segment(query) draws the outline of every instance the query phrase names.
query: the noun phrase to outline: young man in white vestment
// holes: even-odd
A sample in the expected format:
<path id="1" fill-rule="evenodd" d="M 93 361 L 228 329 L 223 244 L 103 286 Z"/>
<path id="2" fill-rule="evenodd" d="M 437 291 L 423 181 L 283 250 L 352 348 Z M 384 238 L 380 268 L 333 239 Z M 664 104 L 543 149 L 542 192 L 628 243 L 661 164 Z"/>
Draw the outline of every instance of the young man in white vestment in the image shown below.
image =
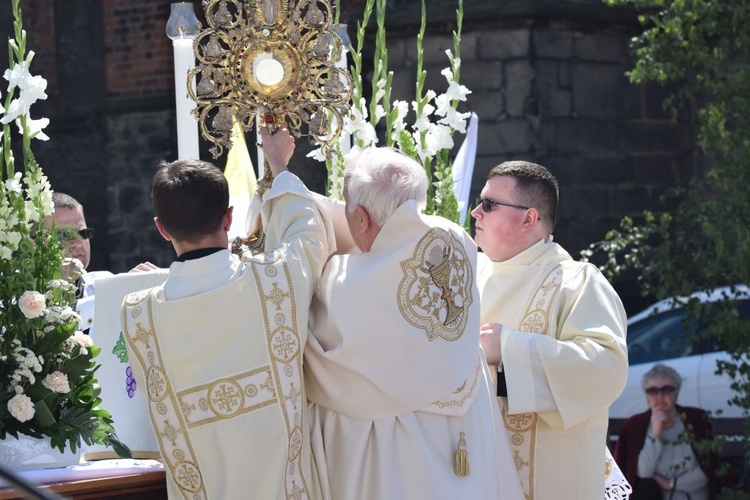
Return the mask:
<path id="1" fill-rule="evenodd" d="M 472 211 L 476 229 L 475 240 L 482 251 L 478 260 L 478 280 L 481 299 L 481 342 L 489 364 L 501 366 L 498 376 L 498 391 L 504 419 L 526 498 L 536 500 L 602 500 L 605 496 L 605 460 L 608 408 L 621 392 L 627 379 L 626 315 L 618 295 L 596 267 L 588 263 L 577 262 L 560 246 L 552 241 L 558 198 L 558 185 L 554 176 L 544 167 L 523 160 L 502 163 L 491 170 L 477 207 Z"/>
<path id="2" fill-rule="evenodd" d="M 229 251 L 228 231 L 232 218 L 227 182 L 219 168 L 198 160 L 181 160 L 165 165 L 154 175 L 152 190 L 156 226 L 163 237 L 171 241 L 178 256 L 164 285 L 127 296 L 123 303 L 123 330 L 137 384 L 147 388 L 151 421 L 167 473 L 169 499 L 254 499 L 261 500 L 318 499 L 322 493 L 310 450 L 307 406 L 302 376 L 303 348 L 306 342 L 309 305 L 325 261 L 332 250 L 332 229 L 303 183 L 285 168 L 295 146 L 286 129 L 271 135 L 263 131 L 264 154 L 275 176 L 272 186 L 262 195 L 261 219 L 266 236 L 265 254 L 238 258 Z"/>
<path id="3" fill-rule="evenodd" d="M 311 333 L 305 353 L 307 393 L 310 401 L 313 450 L 326 496 L 334 500 L 392 500 L 523 499 L 479 340 L 479 300 L 476 284 L 476 245 L 462 228 L 446 219 L 420 214 L 425 205 L 428 180 L 421 164 L 389 148 L 372 148 L 364 151 L 346 168 L 344 180 L 345 215 L 356 250 L 330 257 L 311 308 Z"/>

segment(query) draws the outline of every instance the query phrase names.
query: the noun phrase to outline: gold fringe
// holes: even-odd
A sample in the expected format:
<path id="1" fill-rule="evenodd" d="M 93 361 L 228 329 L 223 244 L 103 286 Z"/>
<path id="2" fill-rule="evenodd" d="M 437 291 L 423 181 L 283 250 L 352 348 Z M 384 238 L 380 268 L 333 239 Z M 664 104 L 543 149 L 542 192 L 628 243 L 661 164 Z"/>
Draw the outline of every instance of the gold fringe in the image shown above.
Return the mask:
<path id="1" fill-rule="evenodd" d="M 458 448 L 455 455 L 454 462 L 454 471 L 457 476 L 464 477 L 470 475 L 470 467 L 467 450 L 466 451 L 465 433 L 461 432 L 458 444 Z"/>

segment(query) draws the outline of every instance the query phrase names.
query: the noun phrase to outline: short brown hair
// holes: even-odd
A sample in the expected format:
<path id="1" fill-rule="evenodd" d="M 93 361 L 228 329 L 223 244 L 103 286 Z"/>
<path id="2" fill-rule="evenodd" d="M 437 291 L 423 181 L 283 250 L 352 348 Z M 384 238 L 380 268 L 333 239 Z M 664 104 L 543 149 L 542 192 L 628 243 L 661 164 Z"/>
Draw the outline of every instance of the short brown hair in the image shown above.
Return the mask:
<path id="1" fill-rule="evenodd" d="M 557 205 L 559 198 L 559 189 L 557 180 L 553 174 L 543 166 L 528 161 L 517 160 L 504 162 L 494 167 L 488 175 L 488 179 L 499 176 L 507 176 L 516 179 L 516 191 L 519 198 L 513 202 L 535 208 L 539 211 L 542 222 L 546 222 L 551 232 L 555 229 Z"/>
<path id="2" fill-rule="evenodd" d="M 151 196 L 155 212 L 164 227 L 175 239 L 183 241 L 196 241 L 217 231 L 221 226 L 222 219 L 229 206 L 229 195 L 228 184 L 222 172 L 213 164 L 200 160 L 187 159 L 170 162 L 161 162 L 153 178 Z"/>

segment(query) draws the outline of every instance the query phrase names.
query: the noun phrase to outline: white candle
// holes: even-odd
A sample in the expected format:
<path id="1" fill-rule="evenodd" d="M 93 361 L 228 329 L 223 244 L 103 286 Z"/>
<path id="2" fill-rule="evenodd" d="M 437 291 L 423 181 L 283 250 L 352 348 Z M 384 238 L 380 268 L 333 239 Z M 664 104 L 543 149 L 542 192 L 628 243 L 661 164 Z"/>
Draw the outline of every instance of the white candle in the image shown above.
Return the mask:
<path id="1" fill-rule="evenodd" d="M 187 89 L 187 80 L 188 72 L 195 68 L 195 59 L 193 51 L 193 40 L 186 38 L 173 39 L 176 111 L 177 132 L 178 140 L 178 159 L 199 159 L 198 124 L 196 119 L 192 116 L 191 112 L 195 105 L 194 101 L 189 97 Z"/>
<path id="2" fill-rule="evenodd" d="M 257 174 L 257 179 L 260 179 L 264 177 L 264 156 L 263 151 L 261 146 L 257 144 L 261 144 L 260 127 L 261 127 L 260 116 L 256 113 L 255 119 L 256 141 L 257 165 L 256 164 Z"/>
<path id="3" fill-rule="evenodd" d="M 347 55 L 350 42 L 347 33 L 347 24 L 340 24 L 338 33 L 341 41 L 341 48 L 339 60 L 336 63 L 334 67 L 346 70 L 348 66 Z M 339 137 L 339 143 L 342 154 L 346 154 L 351 150 L 352 142 L 352 137 L 350 133 L 342 129 L 341 135 Z M 347 83 L 342 77 L 341 79 L 342 83 Z"/>

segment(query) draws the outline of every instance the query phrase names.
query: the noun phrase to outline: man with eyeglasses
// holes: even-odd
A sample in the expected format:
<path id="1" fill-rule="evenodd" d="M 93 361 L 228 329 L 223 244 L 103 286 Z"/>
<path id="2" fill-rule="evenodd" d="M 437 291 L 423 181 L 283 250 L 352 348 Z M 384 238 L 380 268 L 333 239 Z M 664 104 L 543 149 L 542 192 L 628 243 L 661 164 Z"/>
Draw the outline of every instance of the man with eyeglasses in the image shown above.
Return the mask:
<path id="1" fill-rule="evenodd" d="M 46 227 L 52 228 L 53 224 L 59 241 L 63 248 L 65 257 L 74 258 L 80 261 L 84 271 L 88 268 L 91 256 L 90 240 L 94 237 L 94 229 L 87 226 L 82 205 L 74 198 L 67 194 L 59 192 L 53 192 L 52 199 L 54 210 L 53 214 L 45 218 L 44 223 Z M 107 271 L 82 272 L 79 281 L 79 296 L 76 306 L 77 311 L 81 317 L 80 328 L 89 334 L 93 334 L 94 315 L 95 279 L 113 275 Z"/>
<path id="2" fill-rule="evenodd" d="M 538 500 L 600 500 L 605 497 L 605 461 L 608 408 L 624 388 L 627 376 L 626 315 L 617 293 L 594 265 L 575 261 L 553 238 L 558 197 L 558 181 L 545 167 L 525 161 L 509 161 L 492 168 L 472 216 L 476 219 L 475 241 L 482 251 L 478 260 L 478 282 L 481 301 L 481 343 L 489 364 L 498 366 L 498 396 L 526 498 Z"/>

